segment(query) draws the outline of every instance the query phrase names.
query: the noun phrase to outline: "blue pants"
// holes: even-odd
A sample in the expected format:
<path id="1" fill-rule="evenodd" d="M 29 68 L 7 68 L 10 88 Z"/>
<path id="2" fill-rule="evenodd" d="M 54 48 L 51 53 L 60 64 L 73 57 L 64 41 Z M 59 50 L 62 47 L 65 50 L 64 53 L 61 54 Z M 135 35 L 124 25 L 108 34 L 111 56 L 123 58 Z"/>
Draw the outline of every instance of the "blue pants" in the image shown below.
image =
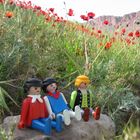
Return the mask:
<path id="1" fill-rule="evenodd" d="M 32 123 L 31 127 L 40 131 L 47 135 L 51 135 L 51 129 L 54 128 L 55 128 L 57 132 L 61 132 L 62 130 L 62 116 L 56 116 L 56 120 L 52 120 L 48 117 L 49 118 L 44 118 L 33 120 Z"/>

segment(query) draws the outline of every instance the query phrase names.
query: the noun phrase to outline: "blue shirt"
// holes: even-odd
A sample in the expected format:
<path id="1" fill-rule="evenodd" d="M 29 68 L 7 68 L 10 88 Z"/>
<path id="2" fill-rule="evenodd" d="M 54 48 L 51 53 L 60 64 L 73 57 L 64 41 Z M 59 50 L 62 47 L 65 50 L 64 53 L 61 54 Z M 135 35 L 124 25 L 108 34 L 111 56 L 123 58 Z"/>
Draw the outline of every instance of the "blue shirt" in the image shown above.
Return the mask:
<path id="1" fill-rule="evenodd" d="M 67 109 L 69 110 L 69 108 L 65 102 L 61 94 L 61 92 L 58 98 L 55 98 L 51 96 L 47 96 L 51 106 L 53 112 L 56 114 L 63 112 L 66 108 Z"/>

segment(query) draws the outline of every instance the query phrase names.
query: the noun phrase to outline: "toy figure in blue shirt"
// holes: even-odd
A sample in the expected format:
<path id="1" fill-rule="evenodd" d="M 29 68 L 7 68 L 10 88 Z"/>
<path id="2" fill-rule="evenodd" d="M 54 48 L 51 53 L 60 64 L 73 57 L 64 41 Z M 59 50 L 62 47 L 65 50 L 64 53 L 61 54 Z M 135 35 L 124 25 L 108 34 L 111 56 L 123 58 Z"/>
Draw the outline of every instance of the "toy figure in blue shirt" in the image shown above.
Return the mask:
<path id="1" fill-rule="evenodd" d="M 71 122 L 70 118 L 74 118 L 74 116 L 77 120 L 81 120 L 81 113 L 80 108 L 79 106 L 75 106 L 75 112 L 70 109 L 66 100 L 63 94 L 64 93 L 59 92 L 57 89 L 57 83 L 55 79 L 51 78 L 48 78 L 43 81 L 43 91 L 45 92 L 46 96 L 44 96 L 44 101 L 45 99 L 46 106 L 50 106 L 51 109 L 48 110 L 49 114 L 52 119 L 56 117 L 61 114 L 62 117 L 65 124 L 65 125 L 69 125 Z"/>

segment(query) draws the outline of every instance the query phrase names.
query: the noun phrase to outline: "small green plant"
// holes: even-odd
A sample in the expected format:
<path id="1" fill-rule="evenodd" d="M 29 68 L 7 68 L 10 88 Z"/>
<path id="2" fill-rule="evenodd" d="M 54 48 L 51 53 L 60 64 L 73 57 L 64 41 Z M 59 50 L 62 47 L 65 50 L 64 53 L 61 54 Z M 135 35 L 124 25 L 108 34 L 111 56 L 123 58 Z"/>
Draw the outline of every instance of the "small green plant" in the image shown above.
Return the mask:
<path id="1" fill-rule="evenodd" d="M 17 125 L 12 125 L 14 126 L 10 126 L 10 130 L 8 127 L 9 131 L 4 131 L 6 130 L 0 127 L 0 140 L 13 140 L 13 132 L 16 126 Z"/>
<path id="2" fill-rule="evenodd" d="M 0 139 L 3 140 L 9 140 L 7 135 L 4 129 L 0 128 Z"/>
<path id="3" fill-rule="evenodd" d="M 140 128 L 139 123 L 135 124 L 134 123 L 130 123 L 124 130 L 122 135 L 118 136 L 115 137 L 115 140 L 140 140 L 140 130 L 139 132 Z"/>

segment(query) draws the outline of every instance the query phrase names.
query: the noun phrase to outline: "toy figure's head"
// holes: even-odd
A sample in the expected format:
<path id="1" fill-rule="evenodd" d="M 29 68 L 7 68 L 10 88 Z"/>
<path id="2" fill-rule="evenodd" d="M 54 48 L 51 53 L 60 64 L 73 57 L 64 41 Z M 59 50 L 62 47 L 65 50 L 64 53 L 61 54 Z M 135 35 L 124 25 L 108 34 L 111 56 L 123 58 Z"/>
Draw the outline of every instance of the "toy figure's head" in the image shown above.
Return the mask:
<path id="1" fill-rule="evenodd" d="M 84 75 L 81 75 L 77 77 L 75 81 L 75 86 L 78 88 L 82 89 L 86 89 L 88 84 L 90 83 L 90 81 L 88 77 Z"/>
<path id="2" fill-rule="evenodd" d="M 54 93 L 57 89 L 57 83 L 55 79 L 51 78 L 46 78 L 43 82 L 43 90 L 45 93 L 48 92 Z"/>
<path id="3" fill-rule="evenodd" d="M 36 95 L 40 94 L 42 85 L 42 81 L 36 78 L 32 78 L 28 79 L 25 83 L 23 89 L 24 87 L 24 92 L 29 94 L 32 95 Z"/>

